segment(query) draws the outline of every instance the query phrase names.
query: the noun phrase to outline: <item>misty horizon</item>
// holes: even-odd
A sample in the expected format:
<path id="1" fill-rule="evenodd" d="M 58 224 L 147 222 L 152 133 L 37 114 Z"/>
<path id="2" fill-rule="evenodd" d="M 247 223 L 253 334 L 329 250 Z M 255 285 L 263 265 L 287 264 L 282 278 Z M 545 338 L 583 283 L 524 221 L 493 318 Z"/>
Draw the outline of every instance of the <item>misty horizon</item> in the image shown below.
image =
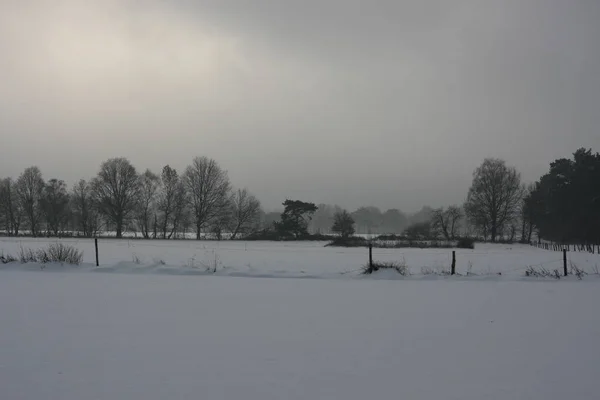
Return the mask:
<path id="1" fill-rule="evenodd" d="M 213 158 L 227 171 L 234 187 L 246 187 L 260 200 L 265 211 L 281 210 L 285 198 L 336 205 L 352 210 L 364 205 L 416 214 L 423 206 L 438 207 L 464 203 L 474 171 L 486 157 L 501 158 L 520 172 L 524 183 L 538 180 L 555 158 L 568 157 L 578 148 L 600 148 L 598 104 L 600 100 L 600 82 L 597 78 L 600 2 L 523 1 L 382 1 L 366 4 L 360 1 L 278 2 L 207 1 L 200 3 L 181 0 L 170 2 L 77 1 L 73 0 L 23 2 L 10 0 L 0 3 L 0 71 L 4 85 L 0 97 L 0 176 L 17 178 L 27 166 L 38 165 L 46 179 L 59 178 L 70 184 L 95 177 L 102 162 L 113 157 L 127 157 L 140 173 L 147 168 L 158 174 L 166 163 L 182 173 L 196 155 Z"/>

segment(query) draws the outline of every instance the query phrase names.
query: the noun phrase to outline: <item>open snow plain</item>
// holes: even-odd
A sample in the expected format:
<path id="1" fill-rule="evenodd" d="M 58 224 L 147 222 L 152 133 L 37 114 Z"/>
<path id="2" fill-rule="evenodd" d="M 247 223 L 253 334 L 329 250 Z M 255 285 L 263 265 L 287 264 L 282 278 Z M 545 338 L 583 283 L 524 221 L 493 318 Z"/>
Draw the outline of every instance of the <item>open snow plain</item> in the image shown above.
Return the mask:
<path id="1" fill-rule="evenodd" d="M 80 400 L 85 399 L 235 399 L 258 400 L 281 399 L 531 399 L 600 399 L 597 375 L 600 370 L 600 280 L 592 273 L 580 281 L 573 277 L 557 280 L 522 277 L 527 265 L 542 264 L 551 269 L 562 267 L 561 254 L 525 246 L 481 245 L 474 250 L 457 250 L 457 270 L 465 274 L 469 266 L 476 276 L 421 276 L 421 267 L 448 268 L 451 250 L 374 249 L 375 260 L 404 260 L 415 275 L 401 279 L 388 273 L 362 278 L 356 271 L 366 262 L 367 249 L 322 248 L 322 243 L 100 241 L 100 268 L 94 268 L 93 241 L 63 241 L 85 250 L 84 263 L 81 267 L 0 264 L 0 399 Z M 1 239 L 0 252 L 18 254 L 20 246 L 35 249 L 57 240 Z M 569 253 L 569 260 L 592 271 L 600 256 L 584 253 Z M 216 265 L 218 273 L 207 275 L 206 268 Z M 309 276 L 316 279 L 279 279 Z"/>

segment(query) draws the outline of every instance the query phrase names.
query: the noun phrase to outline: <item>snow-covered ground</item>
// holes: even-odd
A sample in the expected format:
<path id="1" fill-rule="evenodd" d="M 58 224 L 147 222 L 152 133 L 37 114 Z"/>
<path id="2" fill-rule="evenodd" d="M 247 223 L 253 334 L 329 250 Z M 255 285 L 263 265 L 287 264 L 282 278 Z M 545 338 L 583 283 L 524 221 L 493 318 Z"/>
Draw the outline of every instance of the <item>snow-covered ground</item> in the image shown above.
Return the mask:
<path id="1" fill-rule="evenodd" d="M 75 269 L 108 272 L 178 274 L 206 274 L 206 269 L 215 270 L 217 275 L 272 277 L 355 278 L 360 274 L 361 267 L 367 263 L 368 250 L 364 248 L 338 248 L 324 247 L 325 242 L 298 242 L 184 241 L 121 240 L 103 239 L 99 240 L 100 268 L 95 268 L 95 253 L 93 239 L 62 239 L 0 238 L 0 253 L 18 255 L 21 248 L 40 249 L 57 242 L 75 246 L 84 252 L 84 265 Z M 528 266 L 542 267 L 551 271 L 557 269 L 562 272 L 563 266 L 562 253 L 544 250 L 525 245 L 477 244 L 474 250 L 456 249 L 457 273 L 465 275 L 469 272 L 478 275 L 468 279 L 522 279 Z M 438 271 L 449 270 L 451 264 L 452 250 L 448 249 L 373 249 L 373 259 L 381 261 L 394 261 L 406 264 L 414 276 L 409 279 L 418 279 L 423 269 Z M 593 275 L 600 266 L 600 254 L 568 252 L 568 260 Z M 0 265 L 0 269 L 40 269 L 35 265 L 20 265 L 4 266 Z M 63 270 L 68 267 L 56 266 L 47 266 L 46 270 L 54 269 Z"/>
<path id="2" fill-rule="evenodd" d="M 600 336 L 599 289 L 597 280 L 523 281 L 407 280 L 401 281 L 325 279 L 256 279 L 210 276 L 203 277 L 59 272 L 11 270 L 0 270 L 0 398 L 8 400 L 85 400 L 242 399 L 250 400 L 289 399 L 462 399 L 594 400 L 600 398 L 597 375 L 600 370 Z M 297 248 L 280 251 L 278 257 L 296 253 Z M 324 267 L 333 268 L 334 250 Z"/>
<path id="3" fill-rule="evenodd" d="M 529 264 L 551 269 L 562 269 L 562 254 L 521 245 L 479 245 L 473 250 L 457 250 L 457 269 L 463 276 L 422 276 L 421 267 L 447 271 L 451 261 L 451 249 L 373 249 L 376 261 L 404 261 L 414 275 L 406 278 L 389 271 L 366 277 L 358 274 L 368 255 L 366 248 L 325 248 L 323 243 L 228 242 L 100 240 L 100 267 L 96 269 L 93 240 L 19 239 L 1 238 L 0 253 L 18 255 L 21 248 L 40 249 L 58 241 L 75 246 L 84 252 L 83 266 L 0 264 L 0 399 L 92 400 L 117 399 L 345 399 L 385 398 L 432 399 L 599 399 L 600 395 L 596 380 L 600 365 L 600 312 L 600 277 L 595 273 L 600 255 L 569 252 L 569 260 L 591 273 L 581 281 L 574 277 L 558 280 L 523 277 Z M 323 278 L 319 279 L 276 279 L 272 278 Z M 216 266 L 216 274 L 206 272 Z"/>

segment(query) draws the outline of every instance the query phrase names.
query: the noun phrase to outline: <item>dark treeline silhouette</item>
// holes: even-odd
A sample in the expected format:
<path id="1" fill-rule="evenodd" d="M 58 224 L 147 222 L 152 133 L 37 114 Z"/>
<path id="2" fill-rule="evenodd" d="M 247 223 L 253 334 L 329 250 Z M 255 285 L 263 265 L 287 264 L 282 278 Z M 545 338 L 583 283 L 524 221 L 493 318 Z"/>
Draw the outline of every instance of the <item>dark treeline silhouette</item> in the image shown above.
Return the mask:
<path id="1" fill-rule="evenodd" d="M 181 174 L 167 164 L 158 175 L 148 170 L 140 174 L 126 158 L 113 158 L 103 162 L 97 175 L 88 181 L 78 181 L 70 191 L 64 181 L 56 179 L 44 180 L 38 167 L 29 167 L 15 180 L 8 178 L 0 180 L 0 229 L 6 234 L 12 236 L 27 234 L 34 236 L 64 236 L 71 235 L 88 237 L 112 233 L 119 238 L 127 231 L 145 238 L 180 238 L 193 231 L 198 239 L 208 232 L 220 239 L 223 232 L 228 232 L 233 239 L 252 233 L 260 228 L 261 207 L 258 199 L 246 189 L 233 189 L 226 171 L 215 161 L 206 157 L 197 157 Z"/>
<path id="2" fill-rule="evenodd" d="M 7 178 L 0 180 L 0 231 L 7 235 L 60 236 L 72 235 L 90 237 L 109 233 L 121 238 L 126 231 L 143 238 L 183 238 L 192 233 L 197 240 L 211 234 L 213 238 L 241 238 L 298 240 L 334 234 L 344 237 L 360 234 L 398 235 L 417 239 L 454 241 L 466 237 L 482 240 L 531 242 L 535 232 L 537 239 L 566 244 L 600 244 L 600 154 L 579 148 L 572 159 L 560 159 L 550 163 L 550 171 L 533 184 L 523 185 L 519 172 L 500 159 L 488 158 L 475 170 L 464 205 L 438 208 L 423 207 L 418 213 L 408 215 L 397 209 L 382 210 L 372 206 L 361 207 L 350 213 L 336 205 L 308 203 L 300 200 L 285 200 L 283 212 L 263 212 L 257 198 L 246 189 L 233 189 L 226 171 L 215 161 L 206 157 L 197 157 L 181 174 L 167 164 L 158 175 L 148 170 L 140 174 L 126 158 L 114 158 L 103 162 L 97 175 L 88 181 L 82 179 L 69 190 L 63 180 L 53 179 L 45 181 L 38 167 L 27 168 L 17 179 Z"/>
<path id="3" fill-rule="evenodd" d="M 581 148 L 575 152 L 572 159 L 561 158 L 551 163 L 549 171 L 536 182 L 528 185 L 522 185 L 520 175 L 514 167 L 506 166 L 504 161 L 497 159 L 486 159 L 480 167 L 475 170 L 471 187 L 464 208 L 469 225 L 475 234 L 485 239 L 515 241 L 520 235 L 520 240 L 525 243 L 531 243 L 535 232 L 538 241 L 543 240 L 563 244 L 600 245 L 600 154 Z"/>
<path id="4" fill-rule="evenodd" d="M 600 244 L 600 154 L 582 148 L 575 152 L 572 159 L 559 159 L 551 163 L 549 171 L 540 180 L 530 187 L 524 199 L 524 219 L 530 241 L 532 231 L 537 230 L 539 238 L 563 244 Z"/>

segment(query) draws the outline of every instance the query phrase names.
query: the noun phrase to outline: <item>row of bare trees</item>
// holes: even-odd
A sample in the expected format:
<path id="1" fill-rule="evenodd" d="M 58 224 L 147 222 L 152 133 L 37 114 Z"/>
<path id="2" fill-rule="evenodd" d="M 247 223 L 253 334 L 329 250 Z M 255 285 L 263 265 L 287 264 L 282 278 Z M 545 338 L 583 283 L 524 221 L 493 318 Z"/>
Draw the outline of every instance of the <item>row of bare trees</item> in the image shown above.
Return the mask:
<path id="1" fill-rule="evenodd" d="M 220 240 L 226 232 L 233 239 L 250 233 L 257 229 L 262 211 L 259 200 L 246 189 L 233 189 L 227 174 L 215 160 L 205 157 L 196 157 L 182 174 L 167 164 L 159 176 L 148 169 L 140 174 L 126 158 L 113 158 L 103 162 L 97 175 L 89 181 L 81 180 L 69 191 L 64 181 L 53 179 L 45 182 L 38 167 L 27 168 L 16 180 L 7 178 L 0 181 L 0 228 L 9 235 L 18 235 L 26 232 L 34 236 L 43 235 L 62 235 L 70 233 L 93 236 L 102 231 L 113 230 L 119 239 L 125 231 L 139 232 L 144 238 L 176 238 L 193 226 L 198 240 L 207 232 L 214 233 Z"/>

